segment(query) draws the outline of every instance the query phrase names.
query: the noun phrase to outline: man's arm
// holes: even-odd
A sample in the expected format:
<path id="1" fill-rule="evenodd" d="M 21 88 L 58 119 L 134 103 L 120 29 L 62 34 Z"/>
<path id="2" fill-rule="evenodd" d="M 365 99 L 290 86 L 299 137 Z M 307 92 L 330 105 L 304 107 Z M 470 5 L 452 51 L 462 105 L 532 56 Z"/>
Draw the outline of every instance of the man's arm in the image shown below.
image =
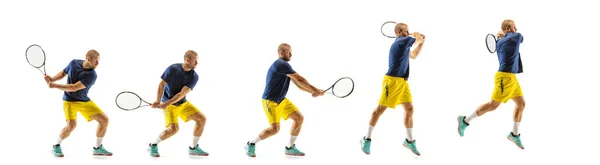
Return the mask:
<path id="1" fill-rule="evenodd" d="M 165 87 L 167 83 L 163 80 L 161 78 L 161 80 L 158 86 L 157 94 L 156 99 L 155 101 L 160 102 L 160 101 L 162 98 L 164 91 L 164 87 Z"/>
<path id="2" fill-rule="evenodd" d="M 318 93 L 320 90 L 309 83 L 304 77 L 297 73 L 292 73 L 294 74 L 287 74 L 287 76 L 291 78 L 294 82 L 301 90 L 311 93 Z"/>
<path id="3" fill-rule="evenodd" d="M 76 82 L 78 83 L 72 84 L 58 84 L 51 82 L 49 83 L 49 87 L 51 88 L 55 88 L 68 92 L 74 92 L 83 89 L 87 88 L 86 87 L 81 81 Z"/>
<path id="4" fill-rule="evenodd" d="M 423 45 L 423 42 L 420 42 L 422 43 L 418 44 L 416 48 L 410 52 L 410 58 L 413 59 L 417 59 L 415 58 L 419 55 Z"/>
<path id="5" fill-rule="evenodd" d="M 186 86 L 184 86 L 179 93 L 174 96 L 170 99 L 164 102 L 163 104 L 168 106 L 169 105 L 170 105 L 180 100 L 188 94 L 191 90 L 192 89 Z"/>
<path id="6" fill-rule="evenodd" d="M 417 45 L 416 48 L 415 48 L 410 52 L 409 57 L 412 59 L 417 59 L 415 58 L 419 55 L 422 48 L 424 41 L 423 35 L 417 32 L 415 32 L 413 33 L 415 40 L 413 43 L 411 47 Z"/>
<path id="7" fill-rule="evenodd" d="M 306 92 L 312 93 L 312 90 L 310 88 L 306 88 L 306 87 L 302 85 L 294 79 L 292 79 L 292 82 L 300 89 Z"/>
<path id="8" fill-rule="evenodd" d="M 62 79 L 65 77 L 66 77 L 67 74 L 63 71 L 60 71 L 60 72 L 55 75 L 56 76 L 50 77 L 50 82 L 54 82 Z"/>

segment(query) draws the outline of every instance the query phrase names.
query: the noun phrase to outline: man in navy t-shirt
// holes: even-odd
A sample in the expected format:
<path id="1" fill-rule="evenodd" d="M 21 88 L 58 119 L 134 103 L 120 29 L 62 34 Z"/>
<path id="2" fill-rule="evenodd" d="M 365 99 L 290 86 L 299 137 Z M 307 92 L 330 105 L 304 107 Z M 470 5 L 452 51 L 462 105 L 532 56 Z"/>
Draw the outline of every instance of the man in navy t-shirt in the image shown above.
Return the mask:
<path id="1" fill-rule="evenodd" d="M 292 56 L 292 49 L 290 45 L 286 43 L 279 44 L 278 50 L 279 58 L 269 67 L 266 78 L 266 85 L 262 97 L 262 101 L 263 109 L 267 117 L 270 127 L 264 130 L 254 139 L 246 143 L 246 154 L 250 157 L 255 157 L 255 144 L 258 142 L 276 134 L 279 130 L 280 122 L 280 118 L 286 120 L 290 117 L 294 121 L 292 128 L 290 142 L 285 148 L 285 154 L 295 156 L 304 156 L 304 153 L 296 148 L 295 141 L 300 132 L 304 118 L 298 109 L 286 96 L 291 81 L 299 88 L 304 91 L 310 93 L 315 97 L 323 95 L 324 91 L 313 86 L 302 76 L 295 71 L 288 62 L 289 62 Z"/>
<path id="2" fill-rule="evenodd" d="M 388 62 L 388 70 L 384 76 L 382 87 L 382 92 L 377 106 L 370 117 L 369 128 L 366 135 L 361 140 L 361 150 L 366 154 L 370 154 L 371 136 L 373 130 L 379 118 L 387 108 L 394 108 L 400 104 L 403 106 L 405 113 L 404 120 L 404 124 L 407 134 L 407 138 L 403 140 L 403 145 L 417 155 L 421 155 L 420 154 L 416 147 L 416 143 L 412 136 L 413 120 L 413 111 L 412 97 L 407 79 L 409 78 L 409 58 L 414 59 L 420 54 L 424 40 L 424 35 L 417 32 L 412 33 L 412 36 L 410 36 L 408 25 L 404 23 L 397 23 L 394 29 L 397 37 L 390 48 Z M 409 50 L 416 45 L 413 51 Z"/>
<path id="3" fill-rule="evenodd" d="M 99 65 L 99 53 L 95 50 L 89 50 L 86 55 L 86 60 L 74 59 L 59 73 L 52 77 L 45 75 L 45 79 L 50 88 L 55 88 L 64 91 L 63 99 L 64 113 L 66 120 L 66 125 L 61 131 L 56 143 L 53 147 L 53 154 L 57 157 L 63 157 L 64 155 L 60 146 L 61 142 L 69 136 L 71 132 L 75 129 L 76 125 L 77 111 L 89 122 L 95 119 L 98 123 L 98 128 L 96 132 L 97 139 L 96 144 L 93 148 L 93 155 L 108 156 L 113 155 L 103 147 L 102 140 L 106 132 L 108 123 L 108 118 L 100 108 L 87 96 L 90 89 L 95 83 L 97 75 L 94 69 Z M 67 84 L 56 84 L 55 81 L 63 79 L 64 77 L 68 77 Z"/>
<path id="4" fill-rule="evenodd" d="M 193 134 L 193 141 L 188 150 L 189 155 L 200 156 L 208 156 L 208 153 L 202 150 L 198 144 L 199 139 L 203 132 L 206 120 L 205 115 L 185 98 L 187 94 L 194 89 L 198 81 L 198 76 L 194 69 L 198 65 L 197 58 L 198 56 L 196 52 L 192 50 L 188 50 L 184 55 L 184 62 L 170 65 L 162 74 L 157 93 L 156 101 L 152 105 L 153 108 L 159 108 L 164 109 L 165 123 L 166 129 L 157 137 L 155 141 L 149 144 L 150 157 L 159 157 L 158 148 L 158 143 L 169 138 L 179 130 L 178 119 L 181 118 L 185 123 L 192 119 L 196 123 Z"/>
<path id="5" fill-rule="evenodd" d="M 518 132 L 518 127 L 521 120 L 523 111 L 525 106 L 525 102 L 521 88 L 516 76 L 516 74 L 523 73 L 523 68 L 521 60 L 521 55 L 519 51 L 520 45 L 523 41 L 523 36 L 519 33 L 513 20 L 503 20 L 501 27 L 502 31 L 498 32 L 499 39 L 496 44 L 499 63 L 499 68 L 496 73 L 494 80 L 495 84 L 492 96 L 490 101 L 479 106 L 469 117 L 465 116 L 458 116 L 458 132 L 460 136 L 464 136 L 464 132 L 465 130 L 472 120 L 486 113 L 497 109 L 501 103 L 505 103 L 509 100 L 513 100 L 515 103 L 515 107 L 513 119 L 514 123 L 513 127 L 513 131 L 508 134 L 507 137 L 510 141 L 516 144 L 519 148 L 524 149 L 520 139 L 520 135 Z"/>

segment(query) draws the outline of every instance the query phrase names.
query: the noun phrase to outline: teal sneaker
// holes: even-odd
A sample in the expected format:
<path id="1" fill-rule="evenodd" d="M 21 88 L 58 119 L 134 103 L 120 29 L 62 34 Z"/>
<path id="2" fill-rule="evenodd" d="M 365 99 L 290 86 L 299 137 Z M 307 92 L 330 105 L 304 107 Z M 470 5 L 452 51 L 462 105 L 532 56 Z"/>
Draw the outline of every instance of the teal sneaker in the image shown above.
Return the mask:
<path id="1" fill-rule="evenodd" d="M 360 140 L 361 148 L 362 150 L 365 154 L 370 155 L 370 151 L 371 141 L 370 137 L 368 140 L 366 137 L 364 137 Z"/>
<path id="2" fill-rule="evenodd" d="M 60 144 L 55 144 L 57 145 L 53 145 L 53 155 L 56 157 L 64 157 L 64 153 L 63 155 L 62 150 Z"/>
<path id="3" fill-rule="evenodd" d="M 466 117 L 467 116 L 459 116 L 458 119 L 458 132 L 461 137 L 465 136 L 464 135 L 464 133 L 465 129 L 470 125 L 464 120 Z"/>
<path id="4" fill-rule="evenodd" d="M 247 142 L 246 147 L 245 145 L 246 154 L 247 156 L 252 157 L 256 157 L 255 150 L 255 143 L 253 143 Z"/>
<path id="5" fill-rule="evenodd" d="M 160 157 L 160 153 L 159 155 L 158 150 L 157 144 L 150 144 L 148 148 L 148 150 L 150 154 L 151 157 Z"/>
<path id="6" fill-rule="evenodd" d="M 520 138 L 520 134 L 515 136 L 511 131 L 508 136 L 507 134 L 508 141 L 509 140 L 517 145 L 517 147 L 522 148 L 520 149 L 524 149 L 524 147 L 521 142 Z"/>
<path id="7" fill-rule="evenodd" d="M 414 140 L 411 142 L 407 141 L 409 140 L 407 139 L 406 138 L 403 144 L 403 146 L 411 150 L 415 155 L 420 156 L 420 152 L 417 150 L 416 145 L 416 140 Z"/>
<path id="8" fill-rule="evenodd" d="M 103 146 L 103 145 L 98 146 L 100 147 L 93 147 L 93 155 L 100 156 L 111 156 L 114 154 L 106 150 Z"/>
<path id="9" fill-rule="evenodd" d="M 190 147 L 189 148 L 189 155 L 200 156 L 207 156 L 210 154 L 206 152 L 201 149 L 197 143 L 196 146 L 194 148 Z"/>
<path id="10" fill-rule="evenodd" d="M 286 145 L 285 149 L 285 153 L 286 155 L 297 156 L 305 156 L 305 153 L 302 152 L 297 149 L 295 144 L 291 147 L 287 147 Z"/>

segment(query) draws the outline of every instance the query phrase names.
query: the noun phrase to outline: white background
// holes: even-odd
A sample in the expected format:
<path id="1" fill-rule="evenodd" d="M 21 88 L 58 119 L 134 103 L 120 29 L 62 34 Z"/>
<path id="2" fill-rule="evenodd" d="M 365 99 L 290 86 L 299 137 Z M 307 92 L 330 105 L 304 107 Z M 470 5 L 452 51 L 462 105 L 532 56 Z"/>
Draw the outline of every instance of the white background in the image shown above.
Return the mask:
<path id="1" fill-rule="evenodd" d="M 593 161 L 598 143 L 598 89 L 596 77 L 599 68 L 596 60 L 597 14 L 592 1 L 471 1 L 246 1 L 237 0 L 170 2 L 140 1 L 41 1 L 22 0 L 0 2 L 0 48 L 3 92 L 1 148 L 3 165 L 12 161 L 53 164 L 99 164 L 123 162 L 145 164 L 187 163 L 208 164 L 244 164 L 367 163 L 422 164 L 459 163 L 463 164 L 549 162 Z M 244 154 L 243 145 L 268 126 L 260 101 L 268 68 L 277 57 L 276 47 L 283 42 L 291 44 L 293 49 L 292 67 L 316 86 L 326 88 L 340 77 L 351 76 L 356 82 L 356 90 L 349 98 L 339 99 L 330 95 L 314 98 L 294 86 L 290 87 L 288 98 L 296 104 L 305 116 L 305 123 L 297 142 L 298 147 L 308 155 L 297 160 L 283 155 L 284 145 L 288 143 L 291 120 L 282 122 L 281 133 L 257 144 L 257 158 L 249 159 Z M 134 91 L 149 101 L 153 101 L 160 76 L 168 65 L 183 61 L 184 52 L 191 49 L 199 53 L 198 72 L 200 79 L 194 91 L 186 97 L 209 118 L 199 145 L 212 155 L 198 160 L 187 156 L 187 147 L 192 141 L 193 122 L 182 123 L 178 134 L 160 144 L 160 159 L 150 158 L 145 150 L 164 128 L 162 112 L 148 107 L 130 112 L 120 111 L 113 102 L 117 93 L 124 90 Z M 25 61 L 24 51 L 31 44 L 40 44 L 46 52 L 48 74 L 53 75 L 60 71 L 73 59 L 84 59 L 86 50 L 97 49 L 101 55 L 98 78 L 89 95 L 110 117 L 109 129 L 104 140 L 105 147 L 114 153 L 113 157 L 99 160 L 91 155 L 95 139 L 96 121 L 87 123 L 79 114 L 77 128 L 63 143 L 64 158 L 52 158 L 51 147 L 65 124 L 61 100 L 63 92 L 47 87 L 40 72 Z M 411 62 L 410 84 L 414 102 L 414 136 L 422 156 L 417 158 L 400 144 L 405 137 L 402 109 L 387 110 L 373 132 L 372 156 L 363 155 L 358 140 L 366 134 L 371 113 L 379 98 L 382 78 L 387 70 L 388 52 L 393 39 L 384 38 L 378 29 L 382 22 L 389 20 L 408 23 L 410 31 L 426 34 L 427 39 L 420 56 Z M 471 114 L 477 106 L 488 101 L 493 89 L 493 77 L 498 67 L 497 57 L 485 50 L 484 37 L 486 33 L 497 33 L 503 19 L 513 19 L 524 38 L 521 50 L 525 73 L 518 75 L 527 103 L 520 129 L 525 150 L 520 150 L 505 138 L 512 129 L 513 101 L 502 105 L 497 110 L 475 120 L 461 139 L 456 131 L 456 116 Z"/>

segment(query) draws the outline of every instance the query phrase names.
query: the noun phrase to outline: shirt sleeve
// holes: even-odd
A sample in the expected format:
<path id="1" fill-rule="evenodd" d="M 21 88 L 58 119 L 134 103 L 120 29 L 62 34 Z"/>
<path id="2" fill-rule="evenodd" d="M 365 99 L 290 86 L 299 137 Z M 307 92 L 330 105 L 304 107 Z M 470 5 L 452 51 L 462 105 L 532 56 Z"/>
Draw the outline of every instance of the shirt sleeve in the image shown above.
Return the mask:
<path id="1" fill-rule="evenodd" d="M 161 77 L 162 80 L 168 83 L 171 81 L 171 77 L 172 77 L 170 73 L 172 70 L 171 68 L 173 67 L 167 67 L 163 73 Z"/>
<path id="2" fill-rule="evenodd" d="M 292 74 L 297 72 L 294 70 L 293 69 L 289 63 L 285 62 L 278 64 L 276 68 L 276 72 L 282 74 Z"/>
<path id="3" fill-rule="evenodd" d="M 198 79 L 199 79 L 197 74 L 195 72 L 194 75 L 191 81 L 190 81 L 185 85 L 188 87 L 193 90 L 193 89 L 196 85 L 198 81 Z"/>
<path id="4" fill-rule="evenodd" d="M 71 66 L 73 62 L 71 61 L 63 70 L 64 73 L 67 74 L 70 72 Z"/>

